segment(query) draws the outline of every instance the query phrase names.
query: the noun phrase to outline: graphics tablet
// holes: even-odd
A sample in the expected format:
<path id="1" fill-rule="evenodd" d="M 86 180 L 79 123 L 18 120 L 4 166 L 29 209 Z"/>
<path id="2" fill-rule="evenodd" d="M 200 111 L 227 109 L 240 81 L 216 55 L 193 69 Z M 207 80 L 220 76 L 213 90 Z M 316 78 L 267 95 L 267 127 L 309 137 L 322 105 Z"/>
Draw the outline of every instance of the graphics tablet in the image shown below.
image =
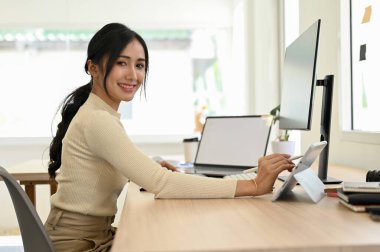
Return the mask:
<path id="1" fill-rule="evenodd" d="M 297 165 L 292 171 L 285 181 L 280 189 L 275 192 L 273 196 L 272 201 L 274 201 L 292 190 L 298 182 L 302 185 L 314 202 L 317 202 L 321 198 L 323 193 L 324 185 L 320 179 L 311 171 L 305 171 L 306 170 L 311 167 L 311 166 L 325 146 L 327 145 L 327 141 L 322 141 L 317 143 L 311 144 Z M 305 176 L 300 176 L 303 171 Z"/>

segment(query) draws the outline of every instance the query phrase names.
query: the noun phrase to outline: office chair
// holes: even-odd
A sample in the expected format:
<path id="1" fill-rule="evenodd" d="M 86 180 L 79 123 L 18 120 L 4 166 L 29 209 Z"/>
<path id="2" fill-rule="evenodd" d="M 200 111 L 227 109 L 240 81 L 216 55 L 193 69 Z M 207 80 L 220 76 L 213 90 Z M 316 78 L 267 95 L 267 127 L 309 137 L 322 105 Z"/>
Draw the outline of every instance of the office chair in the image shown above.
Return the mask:
<path id="1" fill-rule="evenodd" d="M 0 166 L 0 176 L 4 181 L 7 187 L 12 200 L 14 208 L 16 212 L 17 218 L 21 232 L 22 239 L 25 252 L 54 252 L 53 246 L 49 237 L 33 205 L 25 192 L 20 185 L 4 168 Z"/>

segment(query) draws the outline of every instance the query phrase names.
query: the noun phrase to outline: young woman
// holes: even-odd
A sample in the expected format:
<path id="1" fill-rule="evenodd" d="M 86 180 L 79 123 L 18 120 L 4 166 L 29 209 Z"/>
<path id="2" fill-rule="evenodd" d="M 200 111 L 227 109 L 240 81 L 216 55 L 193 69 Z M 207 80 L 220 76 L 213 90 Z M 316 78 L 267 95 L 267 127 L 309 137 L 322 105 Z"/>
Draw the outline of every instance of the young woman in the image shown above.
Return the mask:
<path id="1" fill-rule="evenodd" d="M 174 168 L 165 162 L 159 164 L 148 157 L 132 143 L 121 123 L 118 108 L 122 101 L 130 102 L 141 87 L 145 93 L 145 83 L 149 65 L 148 49 L 144 41 L 139 35 L 122 24 L 112 23 L 106 25 L 96 33 L 89 43 L 85 71 L 92 77 L 89 83 L 77 89 L 67 96 L 62 106 L 62 119 L 50 147 L 49 175 L 55 177 L 57 169 L 61 169 L 56 177 L 59 189 L 51 198 L 51 211 L 45 225 L 57 251 L 109 251 L 116 230 L 111 226 L 116 210 L 116 200 L 127 181 L 130 180 L 155 194 L 155 198 L 226 198 L 261 195 L 270 192 L 279 173 L 284 170 L 290 170 L 295 166 L 286 155 L 274 154 L 260 159 L 258 174 L 255 180 L 239 181 L 195 176 L 174 172 Z"/>

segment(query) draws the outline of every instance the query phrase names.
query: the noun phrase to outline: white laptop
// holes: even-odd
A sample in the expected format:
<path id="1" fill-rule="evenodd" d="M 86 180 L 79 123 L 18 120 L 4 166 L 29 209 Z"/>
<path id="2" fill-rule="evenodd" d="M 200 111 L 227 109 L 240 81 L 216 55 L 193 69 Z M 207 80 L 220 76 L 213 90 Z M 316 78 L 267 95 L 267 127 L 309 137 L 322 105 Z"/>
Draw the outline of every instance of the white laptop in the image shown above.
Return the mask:
<path id="1" fill-rule="evenodd" d="M 256 115 L 252 116 L 234 116 L 212 117 L 207 117 L 205 122 L 192 170 L 187 169 L 188 173 L 220 177 L 240 173 L 244 170 L 258 165 L 258 159 L 266 154 L 271 128 L 273 118 L 269 115 Z"/>

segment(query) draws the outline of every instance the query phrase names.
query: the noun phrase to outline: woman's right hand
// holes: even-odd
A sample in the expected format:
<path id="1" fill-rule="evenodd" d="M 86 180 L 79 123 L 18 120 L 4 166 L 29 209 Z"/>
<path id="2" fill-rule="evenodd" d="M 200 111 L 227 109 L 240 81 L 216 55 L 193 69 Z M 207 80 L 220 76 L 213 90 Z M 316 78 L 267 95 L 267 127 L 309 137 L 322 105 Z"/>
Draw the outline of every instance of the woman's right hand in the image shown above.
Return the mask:
<path id="1" fill-rule="evenodd" d="M 259 159 L 258 170 L 257 175 L 255 179 L 257 186 L 257 190 L 256 195 L 262 195 L 270 192 L 273 190 L 273 186 L 280 173 L 285 170 L 291 171 L 295 165 L 292 161 L 289 160 L 290 155 L 284 154 L 270 154 L 272 155 L 265 156 Z"/>
<path id="2" fill-rule="evenodd" d="M 237 185 L 235 196 L 256 196 L 265 194 L 271 192 L 273 188 L 274 183 L 280 173 L 285 170 L 291 171 L 295 166 L 293 162 L 289 160 L 290 155 L 284 154 L 270 154 L 272 155 L 265 156 L 259 159 L 258 166 L 258 172 L 256 178 L 253 180 L 238 180 Z"/>

